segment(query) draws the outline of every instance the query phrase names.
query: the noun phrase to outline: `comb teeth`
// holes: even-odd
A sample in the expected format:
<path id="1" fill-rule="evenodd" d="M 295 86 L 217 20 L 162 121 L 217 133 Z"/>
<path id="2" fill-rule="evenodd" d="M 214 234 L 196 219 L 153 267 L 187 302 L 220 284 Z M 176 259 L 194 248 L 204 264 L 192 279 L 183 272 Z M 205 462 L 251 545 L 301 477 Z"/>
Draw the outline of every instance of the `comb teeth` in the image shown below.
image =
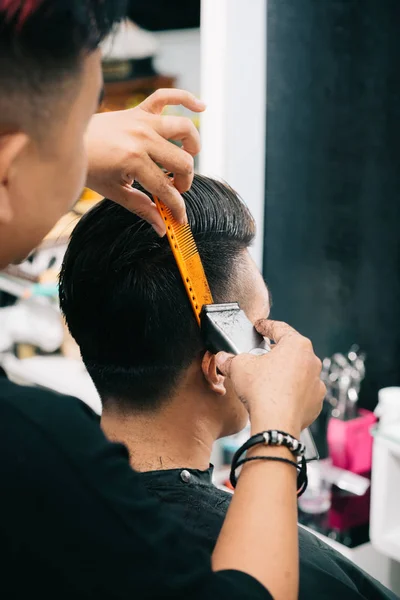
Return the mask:
<path id="1" fill-rule="evenodd" d="M 191 230 L 189 224 L 183 225 L 177 222 L 174 218 L 169 208 L 164 205 L 161 210 L 164 215 L 171 224 L 173 228 L 173 234 L 170 233 L 171 230 L 167 230 L 168 237 L 175 236 L 171 239 L 177 244 L 184 260 L 186 261 L 194 255 L 197 251 L 197 247 Z"/>
<path id="2" fill-rule="evenodd" d="M 184 226 L 180 226 L 179 230 L 175 229 L 175 236 L 176 240 L 179 245 L 182 256 L 185 261 L 187 260 L 197 252 L 197 247 L 192 233 L 189 226 L 188 225 Z"/>
<path id="3" fill-rule="evenodd" d="M 190 226 L 178 223 L 173 217 L 169 208 L 160 202 L 158 198 L 154 196 L 154 200 L 165 222 L 167 229 L 167 237 L 177 264 L 184 285 L 198 324 L 200 325 L 200 314 L 203 304 L 213 304 L 212 296 L 198 251 Z"/>

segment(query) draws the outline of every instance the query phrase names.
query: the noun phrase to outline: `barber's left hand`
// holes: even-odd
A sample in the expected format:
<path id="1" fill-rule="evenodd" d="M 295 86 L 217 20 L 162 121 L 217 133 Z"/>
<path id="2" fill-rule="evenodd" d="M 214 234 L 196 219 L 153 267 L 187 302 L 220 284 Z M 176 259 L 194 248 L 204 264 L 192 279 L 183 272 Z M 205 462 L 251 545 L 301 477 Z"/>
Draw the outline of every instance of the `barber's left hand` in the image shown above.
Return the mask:
<path id="1" fill-rule="evenodd" d="M 176 219 L 182 222 L 186 221 L 186 210 L 181 194 L 189 189 L 193 180 L 194 170 L 193 157 L 200 151 L 200 140 L 198 131 L 190 119 L 185 117 L 170 116 L 161 114 L 166 105 L 182 105 L 196 113 L 205 110 L 205 104 L 188 92 L 176 89 L 160 89 L 135 108 L 127 110 L 97 114 L 92 119 L 87 132 L 87 148 L 89 164 L 87 184 L 90 188 L 122 205 L 149 222 L 161 236 L 165 233 L 165 226 L 154 203 L 144 194 L 137 190 L 132 189 L 131 185 L 135 179 L 149 192 L 159 197 L 171 210 Z M 162 170 L 159 164 L 174 175 L 174 185 Z M 168 140 L 182 141 L 182 149 Z"/>

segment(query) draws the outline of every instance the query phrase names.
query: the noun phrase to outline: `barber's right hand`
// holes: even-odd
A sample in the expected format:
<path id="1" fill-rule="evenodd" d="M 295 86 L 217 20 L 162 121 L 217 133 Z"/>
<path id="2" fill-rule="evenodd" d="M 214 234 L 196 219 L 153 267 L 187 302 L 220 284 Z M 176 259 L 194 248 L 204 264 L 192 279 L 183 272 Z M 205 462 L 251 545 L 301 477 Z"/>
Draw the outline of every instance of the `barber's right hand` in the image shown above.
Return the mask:
<path id="1" fill-rule="evenodd" d="M 311 342 L 285 323 L 263 319 L 256 323 L 255 327 L 260 334 L 275 342 L 270 352 L 262 356 L 244 354 L 233 356 L 222 352 L 217 355 L 217 364 L 221 373 L 230 379 L 238 396 L 249 411 L 252 428 L 255 432 L 265 429 L 280 429 L 298 437 L 301 431 L 311 424 L 319 415 L 326 392 L 325 384 L 320 380 L 321 362 L 314 353 Z"/>
<path id="2" fill-rule="evenodd" d="M 88 173 L 87 186 L 138 215 L 150 223 L 160 236 L 165 234 L 165 224 L 155 204 L 147 195 L 131 187 L 135 179 L 151 194 L 159 197 L 171 210 L 175 218 L 182 222 L 187 222 L 185 203 L 180 194 L 190 189 L 194 175 L 194 165 L 193 158 L 200 150 L 200 136 L 193 122 L 188 118 L 162 114 L 165 107 L 169 105 L 181 105 L 194 112 L 202 112 L 205 108 L 205 104 L 187 91 L 175 89 L 159 89 L 135 108 L 98 114 L 92 118 L 87 131 L 86 142 L 88 158 Z M 174 174 L 173 182 L 159 166 Z M 181 149 L 170 140 L 182 142 Z"/>

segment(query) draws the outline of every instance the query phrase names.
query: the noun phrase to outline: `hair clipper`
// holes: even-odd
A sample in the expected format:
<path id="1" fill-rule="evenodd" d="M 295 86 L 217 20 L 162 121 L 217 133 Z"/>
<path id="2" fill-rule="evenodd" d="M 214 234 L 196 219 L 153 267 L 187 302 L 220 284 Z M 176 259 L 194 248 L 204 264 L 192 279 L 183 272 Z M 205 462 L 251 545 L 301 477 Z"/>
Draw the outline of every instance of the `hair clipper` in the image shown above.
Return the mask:
<path id="1" fill-rule="evenodd" d="M 238 303 L 228 303 L 226 304 L 213 304 L 203 306 L 201 314 L 201 331 L 207 347 L 207 349 L 215 353 L 222 351 L 235 354 L 245 353 L 258 354 L 260 355 L 270 351 L 270 347 L 269 342 L 258 333 L 241 308 Z"/>
<path id="2" fill-rule="evenodd" d="M 225 304 L 216 304 L 204 305 L 202 309 L 200 318 L 201 330 L 207 349 L 214 353 L 223 351 L 237 355 L 243 353 L 248 353 L 256 355 L 261 355 L 271 351 L 270 342 L 260 334 L 256 330 L 241 308 L 238 303 L 227 303 Z M 312 436 L 308 429 L 302 432 L 301 439 L 306 447 L 306 460 L 309 461 L 318 459 L 319 455 Z"/>

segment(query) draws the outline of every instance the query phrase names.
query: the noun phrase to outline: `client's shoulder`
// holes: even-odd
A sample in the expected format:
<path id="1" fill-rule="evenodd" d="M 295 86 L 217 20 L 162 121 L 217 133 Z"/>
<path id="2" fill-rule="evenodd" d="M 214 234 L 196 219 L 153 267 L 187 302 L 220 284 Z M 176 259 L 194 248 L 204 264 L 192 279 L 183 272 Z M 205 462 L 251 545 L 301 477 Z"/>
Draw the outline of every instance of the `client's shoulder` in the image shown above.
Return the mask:
<path id="1" fill-rule="evenodd" d="M 150 493 L 158 497 L 164 504 L 168 505 L 168 509 L 178 517 L 185 528 L 201 546 L 212 552 L 224 520 L 231 498 L 231 494 L 216 487 L 212 482 L 212 468 L 202 471 L 181 468 L 169 470 L 145 472 L 140 474 L 142 480 Z"/>

